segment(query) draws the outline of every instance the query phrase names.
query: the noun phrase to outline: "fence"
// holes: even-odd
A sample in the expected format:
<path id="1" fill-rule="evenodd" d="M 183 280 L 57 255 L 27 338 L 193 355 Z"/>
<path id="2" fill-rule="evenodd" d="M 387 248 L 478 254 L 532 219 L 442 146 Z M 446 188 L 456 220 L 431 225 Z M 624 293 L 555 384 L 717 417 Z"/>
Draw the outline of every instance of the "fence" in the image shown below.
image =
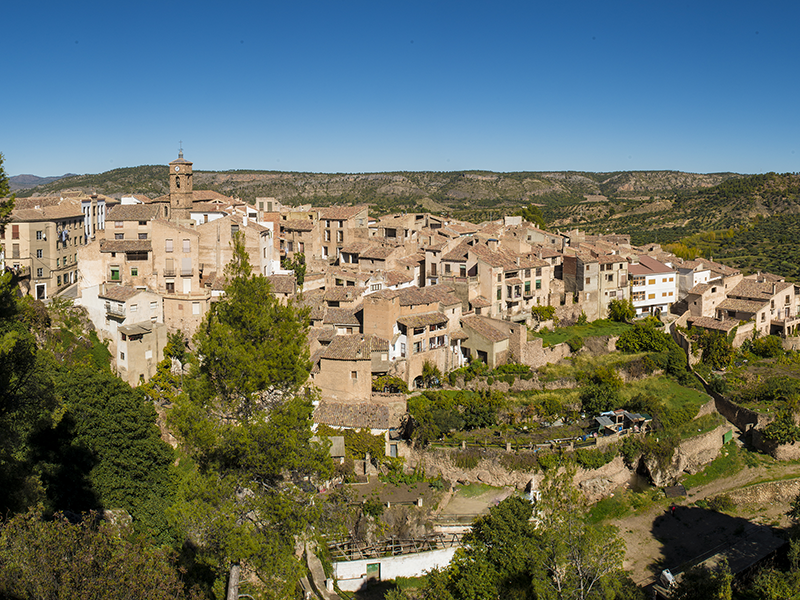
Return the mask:
<path id="1" fill-rule="evenodd" d="M 426 536 L 415 538 L 399 538 L 393 537 L 372 543 L 357 540 L 353 538 L 330 541 L 327 546 L 333 561 L 347 561 L 369 559 L 418 553 L 457 547 L 461 545 L 461 533 L 435 533 Z"/>

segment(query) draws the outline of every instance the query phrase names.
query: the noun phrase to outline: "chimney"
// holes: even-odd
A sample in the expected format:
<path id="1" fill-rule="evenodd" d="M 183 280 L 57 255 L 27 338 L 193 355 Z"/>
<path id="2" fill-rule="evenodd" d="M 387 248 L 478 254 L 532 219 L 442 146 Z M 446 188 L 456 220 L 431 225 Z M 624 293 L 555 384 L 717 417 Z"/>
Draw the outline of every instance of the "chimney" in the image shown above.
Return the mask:
<path id="1" fill-rule="evenodd" d="M 491 251 L 497 251 L 499 246 L 499 240 L 492 238 L 487 241 L 488 246 Z"/>
<path id="2" fill-rule="evenodd" d="M 773 282 L 772 287 L 772 293 L 774 296 L 777 292 L 777 283 L 775 282 Z"/>

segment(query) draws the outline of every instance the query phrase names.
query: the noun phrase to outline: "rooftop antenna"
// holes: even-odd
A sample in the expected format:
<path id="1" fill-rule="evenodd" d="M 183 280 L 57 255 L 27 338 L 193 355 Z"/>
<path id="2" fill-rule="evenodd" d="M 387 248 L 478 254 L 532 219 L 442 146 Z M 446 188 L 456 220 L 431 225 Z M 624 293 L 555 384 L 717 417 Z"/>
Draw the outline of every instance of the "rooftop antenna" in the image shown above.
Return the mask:
<path id="1" fill-rule="evenodd" d="M 183 152 L 182 145 L 182 141 L 179 141 L 179 158 L 182 159 L 183 159 Z"/>

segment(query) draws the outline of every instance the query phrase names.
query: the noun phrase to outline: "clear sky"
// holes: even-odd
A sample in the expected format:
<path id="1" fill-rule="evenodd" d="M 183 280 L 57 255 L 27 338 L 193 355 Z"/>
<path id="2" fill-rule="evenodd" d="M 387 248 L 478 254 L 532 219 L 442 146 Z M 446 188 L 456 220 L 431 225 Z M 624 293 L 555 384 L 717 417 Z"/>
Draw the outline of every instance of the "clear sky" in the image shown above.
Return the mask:
<path id="1" fill-rule="evenodd" d="M 357 172 L 485 169 L 495 171 L 587 170 L 594 171 L 670 169 L 704 173 L 726 171 L 745 173 L 800 171 L 800 2 L 559 0 L 516 2 L 357 1 L 209 2 L 42 2 L 4 3 L 0 146 L 7 174 L 99 173 L 113 168 L 170 162 L 183 141 L 184 155 L 200 170 L 255 169 L 325 172 Z"/>

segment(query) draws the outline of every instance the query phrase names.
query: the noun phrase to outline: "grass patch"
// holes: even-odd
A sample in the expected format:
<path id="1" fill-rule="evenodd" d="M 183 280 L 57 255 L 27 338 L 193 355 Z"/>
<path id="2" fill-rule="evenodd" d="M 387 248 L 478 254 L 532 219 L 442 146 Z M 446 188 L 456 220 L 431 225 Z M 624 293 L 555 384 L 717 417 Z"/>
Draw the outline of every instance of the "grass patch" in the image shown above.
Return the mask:
<path id="1" fill-rule="evenodd" d="M 586 518 L 587 523 L 592 524 L 598 524 L 604 521 L 621 518 L 631 511 L 631 506 L 628 491 L 623 493 L 619 493 L 612 497 L 603 498 L 593 505 L 590 508 Z"/>
<path id="2" fill-rule="evenodd" d="M 460 486 L 456 491 L 456 495 L 466 498 L 474 498 L 490 492 L 497 491 L 503 488 L 501 488 L 492 486 L 487 484 L 477 483 L 471 483 L 464 486 Z"/>
<path id="3" fill-rule="evenodd" d="M 707 433 L 727 422 L 724 417 L 717 413 L 710 413 L 684 424 L 677 428 L 677 432 L 682 439 L 687 439 Z"/>
<path id="4" fill-rule="evenodd" d="M 687 405 L 693 405 L 698 409 L 711 400 L 710 396 L 699 390 L 681 385 L 667 376 L 662 375 L 627 383 L 621 392 L 625 398 L 630 398 L 638 394 L 652 395 L 664 402 L 667 409 L 673 410 L 681 408 Z"/>
<path id="5" fill-rule="evenodd" d="M 576 338 L 584 339 L 589 337 L 610 336 L 614 337 L 631 328 L 632 325 L 604 319 L 591 322 L 584 325 L 575 325 L 567 327 L 557 327 L 552 331 L 528 332 L 528 339 L 532 339 L 538 337 L 542 339 L 545 347 L 554 345 L 565 342 L 569 339 Z"/>

